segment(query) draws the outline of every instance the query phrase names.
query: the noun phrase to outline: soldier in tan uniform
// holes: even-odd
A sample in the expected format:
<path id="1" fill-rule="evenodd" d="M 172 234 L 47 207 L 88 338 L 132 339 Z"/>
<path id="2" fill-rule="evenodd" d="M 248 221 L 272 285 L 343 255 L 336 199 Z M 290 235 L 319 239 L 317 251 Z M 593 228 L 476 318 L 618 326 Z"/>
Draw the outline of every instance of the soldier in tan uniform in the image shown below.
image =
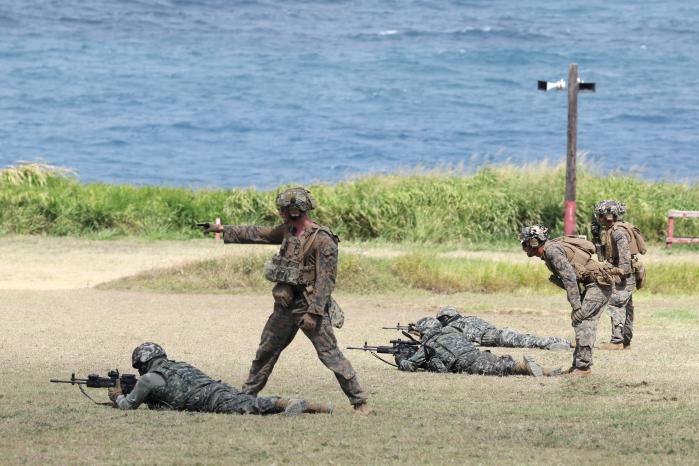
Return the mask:
<path id="1" fill-rule="evenodd" d="M 644 270 L 636 255 L 645 253 L 645 243 L 639 231 L 633 225 L 622 220 L 626 208 L 623 203 L 613 200 L 604 200 L 595 205 L 595 213 L 597 224 L 593 223 L 592 233 L 593 241 L 596 247 L 599 260 L 604 261 L 621 270 L 623 274 L 619 283 L 615 285 L 607 307 L 607 311 L 611 318 L 612 332 L 610 342 L 600 347 L 607 350 L 630 349 L 633 330 L 634 307 L 632 294 L 641 283 L 637 284 L 635 274 L 639 269 Z"/>
<path id="2" fill-rule="evenodd" d="M 520 235 L 521 245 L 529 257 L 535 256 L 541 258 L 552 273 L 550 281 L 565 290 L 572 309 L 571 318 L 576 337 L 576 345 L 573 356 L 573 364 L 568 373 L 575 375 L 590 375 L 592 363 L 592 349 L 595 343 L 597 324 L 602 310 L 608 301 L 614 284 L 619 282 L 619 269 L 613 269 L 594 260 L 592 256 L 595 252 L 595 246 L 589 241 L 573 236 L 549 239 L 549 229 L 541 224 L 522 228 Z"/>
<path id="3" fill-rule="evenodd" d="M 328 228 L 315 223 L 308 217 L 308 211 L 316 207 L 316 202 L 306 189 L 300 187 L 284 190 L 275 200 L 284 223 L 274 227 L 219 225 L 210 225 L 204 232 L 223 232 L 224 243 L 281 244 L 280 252 L 265 266 L 265 277 L 276 283 L 272 292 L 275 301 L 274 310 L 263 329 L 260 343 L 247 380 L 242 388 L 245 393 L 256 395 L 263 389 L 282 351 L 291 343 L 299 329 L 311 340 L 319 358 L 334 374 L 357 414 L 372 414 L 352 366 L 339 349 L 334 335 L 332 317 L 339 328 L 337 315 L 342 312 L 330 295 L 335 287 L 338 258 L 338 238 Z"/>

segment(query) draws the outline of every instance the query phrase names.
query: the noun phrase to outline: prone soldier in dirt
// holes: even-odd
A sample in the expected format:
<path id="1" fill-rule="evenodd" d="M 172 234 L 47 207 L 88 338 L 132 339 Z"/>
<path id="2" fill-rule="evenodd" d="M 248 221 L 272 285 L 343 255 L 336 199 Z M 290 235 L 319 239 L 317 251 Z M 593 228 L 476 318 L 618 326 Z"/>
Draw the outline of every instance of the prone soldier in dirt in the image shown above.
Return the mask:
<path id="1" fill-rule="evenodd" d="M 275 302 L 274 309 L 262 331 L 261 340 L 247 380 L 242 388 L 245 393 L 256 395 L 263 389 L 281 353 L 293 340 L 299 329 L 310 339 L 321 362 L 333 371 L 343 391 L 353 406 L 356 414 L 372 414 L 351 363 L 346 359 L 339 349 L 332 327 L 342 325 L 342 311 L 331 296 L 336 280 L 338 257 L 338 237 L 328 228 L 314 223 L 309 217 L 308 212 L 316 207 L 316 201 L 306 189 L 299 187 L 285 190 L 277 196 L 276 203 L 283 222 L 275 227 L 226 225 L 208 225 L 204 233 L 223 232 L 224 243 L 281 244 L 280 252 L 265 266 L 265 277 L 276 283 L 272 291 Z"/>
<path id="2" fill-rule="evenodd" d="M 576 337 L 576 345 L 573 356 L 573 363 L 568 372 L 573 375 L 587 375 L 591 374 L 592 358 L 592 349 L 595 344 L 597 325 L 602 310 L 609 300 L 613 286 L 620 281 L 621 270 L 600 263 L 591 258 L 596 249 L 592 243 L 579 237 L 571 236 L 549 239 L 549 229 L 542 225 L 523 227 L 519 236 L 523 249 L 529 257 L 538 257 L 543 260 L 552 274 L 549 280 L 556 285 L 565 290 L 572 310 L 571 319 Z"/>
<path id="3" fill-rule="evenodd" d="M 633 332 L 633 321 L 634 317 L 633 292 L 642 286 L 646 271 L 637 256 L 646 252 L 645 242 L 639 230 L 633 225 L 622 220 L 627 208 L 623 203 L 613 200 L 604 200 L 595 205 L 595 213 L 596 221 L 592 225 L 592 238 L 600 261 L 605 261 L 623 272 L 620 282 L 613 287 L 611 296 L 606 308 L 611 318 L 612 333 L 610 342 L 600 347 L 608 350 L 630 349 Z"/>
<path id="4" fill-rule="evenodd" d="M 145 342 L 135 348 L 132 354 L 132 364 L 141 376 L 128 394 L 124 395 L 120 383 L 107 391 L 114 408 L 125 410 L 135 409 L 144 403 L 151 409 L 166 409 L 203 412 L 237 414 L 254 414 L 261 415 L 283 413 L 287 415 L 293 415 L 301 413 L 332 413 L 332 405 L 328 404 L 310 403 L 306 400 L 294 399 L 283 399 L 277 396 L 267 397 L 258 397 L 243 393 L 226 383 L 214 380 L 192 365 L 168 359 L 164 349 L 157 343 Z"/>

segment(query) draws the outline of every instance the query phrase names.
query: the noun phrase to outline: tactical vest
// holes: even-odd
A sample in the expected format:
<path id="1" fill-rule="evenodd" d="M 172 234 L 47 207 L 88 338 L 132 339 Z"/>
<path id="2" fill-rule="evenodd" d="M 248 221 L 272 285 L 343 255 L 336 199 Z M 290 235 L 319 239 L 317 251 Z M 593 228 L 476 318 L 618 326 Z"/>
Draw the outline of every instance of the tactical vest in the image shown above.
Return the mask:
<path id="1" fill-rule="evenodd" d="M 166 360 L 150 372 L 161 374 L 165 381 L 165 384 L 152 390 L 149 395 L 145 403 L 152 409 L 160 409 L 167 408 L 177 410 L 189 409 L 192 410 L 197 410 L 198 406 L 190 406 L 189 400 L 196 398 L 196 395 L 203 387 L 216 382 L 198 369 L 186 363 Z"/>
<path id="2" fill-rule="evenodd" d="M 441 333 L 425 342 L 425 346 L 426 360 L 428 361 L 433 358 L 438 358 L 448 370 L 452 370 L 458 361 L 460 366 L 467 366 L 473 363 L 478 356 L 479 352 L 475 346 L 459 332 L 450 334 L 447 330 L 447 333 Z"/>
<path id="3" fill-rule="evenodd" d="M 595 261 L 592 257 L 596 250 L 593 243 L 585 239 L 579 238 L 573 235 L 556 238 L 549 241 L 559 245 L 564 249 L 566 257 L 573 267 L 578 281 L 584 283 L 595 283 L 606 286 L 618 283 L 619 277 L 610 273 L 610 267 Z M 557 271 L 552 270 L 555 275 Z"/>
<path id="4" fill-rule="evenodd" d="M 469 340 L 480 344 L 482 337 L 486 331 L 493 326 L 484 320 L 474 316 L 461 316 L 447 322 L 448 324 L 462 332 Z"/>
<path id="5" fill-rule="evenodd" d="M 318 233 L 322 231 L 327 233 L 337 244 L 338 240 L 331 230 L 326 227 L 316 225 L 314 231 L 307 237 L 297 237 L 289 233 L 286 234 L 281 246 L 280 251 L 277 255 L 273 256 L 272 260 L 265 265 L 264 274 L 266 279 L 273 282 L 298 286 L 311 286 L 315 283 L 316 277 L 316 269 L 318 261 L 317 256 L 314 265 L 306 265 L 305 259 L 308 253 L 312 248 Z"/>
<path id="6" fill-rule="evenodd" d="M 618 264 L 619 255 L 616 243 L 613 239 L 613 232 L 621 229 L 626 232 L 626 233 L 629 238 L 629 246 L 632 257 L 639 254 L 645 254 L 646 250 L 645 241 L 637 227 L 629 223 L 623 222 L 615 222 L 611 227 L 606 230 L 602 240 L 602 245 L 604 246 L 605 258 L 606 261 L 613 264 Z"/>

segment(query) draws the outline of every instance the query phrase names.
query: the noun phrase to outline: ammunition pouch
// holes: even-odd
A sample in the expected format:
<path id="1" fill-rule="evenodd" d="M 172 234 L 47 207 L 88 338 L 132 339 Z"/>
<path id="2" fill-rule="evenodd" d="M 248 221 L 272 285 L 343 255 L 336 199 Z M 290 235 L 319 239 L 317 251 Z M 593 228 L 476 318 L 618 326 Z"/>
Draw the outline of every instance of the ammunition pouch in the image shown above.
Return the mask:
<path id="1" fill-rule="evenodd" d="M 621 282 L 621 275 L 619 274 L 619 270 L 610 265 L 605 263 L 594 267 L 584 267 L 578 264 L 574 264 L 576 275 L 581 282 L 585 284 L 594 283 L 601 286 L 612 286 Z"/>
<path id="2" fill-rule="evenodd" d="M 635 257 L 634 257 L 632 261 L 632 265 L 633 271 L 635 277 L 636 285 L 636 289 L 640 289 L 644 286 L 646 278 L 646 270 L 643 264 Z"/>
<path id="3" fill-rule="evenodd" d="M 328 306 L 328 313 L 332 326 L 336 328 L 340 328 L 344 325 L 344 321 L 345 317 L 342 309 L 336 301 L 331 296 L 330 302 Z"/>
<path id="4" fill-rule="evenodd" d="M 274 299 L 276 303 L 284 307 L 288 307 L 293 300 L 294 296 L 294 292 L 292 286 L 288 284 L 284 283 L 277 283 L 272 290 L 272 294 Z"/>
<path id="5" fill-rule="evenodd" d="M 282 283 L 292 285 L 312 285 L 315 281 L 316 276 L 315 271 L 315 267 L 311 266 L 303 266 L 296 260 L 286 258 L 279 255 L 275 255 L 270 262 L 265 264 L 264 275 L 267 280 L 277 283 Z"/>

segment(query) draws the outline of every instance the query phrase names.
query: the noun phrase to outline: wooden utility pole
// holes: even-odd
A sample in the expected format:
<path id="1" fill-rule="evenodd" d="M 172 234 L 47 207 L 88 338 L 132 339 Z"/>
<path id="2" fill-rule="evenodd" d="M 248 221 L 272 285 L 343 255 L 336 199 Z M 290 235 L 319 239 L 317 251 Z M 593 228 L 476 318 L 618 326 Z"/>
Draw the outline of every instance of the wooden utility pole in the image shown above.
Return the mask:
<path id="1" fill-rule="evenodd" d="M 577 123 L 578 91 L 590 91 L 594 92 L 596 87 L 595 83 L 587 83 L 579 81 L 578 72 L 578 65 L 574 63 L 569 65 L 568 82 L 568 113 L 567 136 L 566 181 L 566 186 L 564 202 L 564 234 L 569 235 L 574 234 L 576 229 L 576 166 L 577 144 Z M 558 90 L 562 90 L 566 88 L 566 83 L 563 79 L 556 82 L 538 81 L 538 89 L 545 91 L 552 89 Z"/>
<path id="2" fill-rule="evenodd" d="M 566 176 L 566 184 L 564 208 L 564 231 L 565 235 L 571 235 L 575 233 L 576 227 L 576 168 L 577 136 L 578 68 L 577 64 L 570 64 L 568 78 L 568 108 L 567 141 Z"/>

